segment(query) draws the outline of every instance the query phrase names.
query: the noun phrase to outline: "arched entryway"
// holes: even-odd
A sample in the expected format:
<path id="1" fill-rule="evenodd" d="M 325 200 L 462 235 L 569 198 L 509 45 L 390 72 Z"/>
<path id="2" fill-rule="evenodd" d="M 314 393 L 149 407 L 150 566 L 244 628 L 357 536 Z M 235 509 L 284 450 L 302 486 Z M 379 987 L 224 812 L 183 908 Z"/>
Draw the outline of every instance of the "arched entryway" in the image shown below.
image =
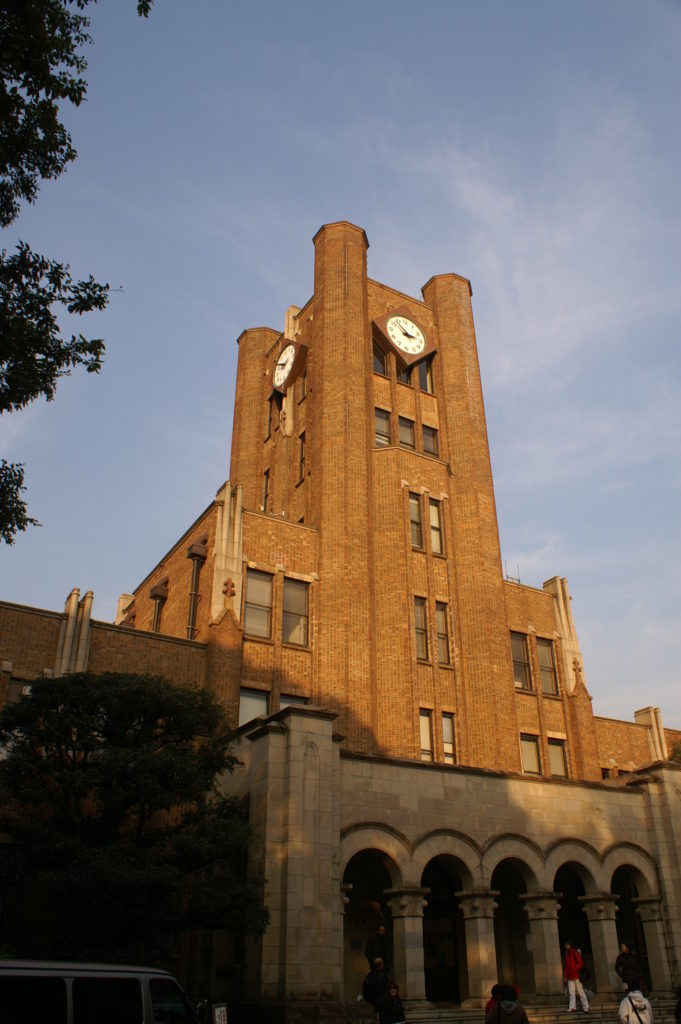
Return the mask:
<path id="1" fill-rule="evenodd" d="M 553 889 L 559 895 L 560 907 L 558 915 L 558 928 L 561 952 L 566 942 L 580 950 L 585 964 L 592 978 L 595 977 L 589 924 L 580 899 L 586 895 L 582 866 L 575 863 L 566 863 L 559 868 L 555 875 Z"/>
<path id="2" fill-rule="evenodd" d="M 423 916 L 423 942 L 426 997 L 432 1002 L 460 1004 L 468 995 L 465 925 L 455 893 L 464 889 L 462 878 L 456 859 L 445 854 L 430 860 L 423 872 L 421 885 L 429 890 Z"/>
<path id="3" fill-rule="evenodd" d="M 535 982 L 534 965 L 530 937 L 530 924 L 521 897 L 527 890 L 524 865 L 512 858 L 499 863 L 492 874 L 491 888 L 499 893 L 495 898 L 497 905 L 494 920 L 494 928 L 498 979 L 500 983 L 516 985 L 524 997 L 535 992 Z"/>
<path id="4" fill-rule="evenodd" d="M 642 979 L 648 988 L 652 988 L 644 930 L 640 918 L 635 909 L 635 900 L 644 894 L 639 889 L 640 878 L 637 870 L 627 865 L 619 867 L 614 873 L 611 884 L 611 893 L 618 896 L 616 919 L 618 946 L 624 943 L 638 956 L 643 974 Z"/>
<path id="5" fill-rule="evenodd" d="M 370 849 L 356 853 L 348 863 L 343 876 L 343 885 L 347 901 L 344 918 L 344 990 L 346 999 L 354 999 L 361 992 L 362 982 L 370 967 L 363 953 L 367 940 L 374 935 L 381 924 L 386 927 L 386 941 L 389 962 L 388 969 L 392 973 L 392 924 L 388 902 L 384 893 L 393 887 L 396 876 L 394 865 L 382 851 Z"/>

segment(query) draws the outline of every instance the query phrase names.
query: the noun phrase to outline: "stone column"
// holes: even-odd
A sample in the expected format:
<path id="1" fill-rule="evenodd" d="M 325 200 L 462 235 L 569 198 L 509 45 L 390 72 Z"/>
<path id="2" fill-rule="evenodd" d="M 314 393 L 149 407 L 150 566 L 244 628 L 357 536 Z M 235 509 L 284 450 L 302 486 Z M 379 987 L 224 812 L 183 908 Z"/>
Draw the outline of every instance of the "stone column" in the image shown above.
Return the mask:
<path id="1" fill-rule="evenodd" d="M 617 896 L 607 893 L 591 896 L 580 896 L 579 900 L 589 923 L 592 951 L 594 962 L 595 988 L 601 995 L 620 991 L 620 981 L 614 969 L 614 965 L 618 954 L 618 941 L 615 921 Z"/>
<path id="2" fill-rule="evenodd" d="M 497 968 L 494 932 L 494 912 L 497 907 L 495 899 L 500 893 L 496 890 L 462 892 L 455 892 L 465 923 L 468 981 L 468 997 L 462 1005 L 483 1007 L 488 1000 L 491 987 L 497 980 Z"/>
<path id="3" fill-rule="evenodd" d="M 656 992 L 667 991 L 672 987 L 663 927 L 661 901 L 661 896 L 632 898 L 632 902 L 641 920 L 644 933 L 652 987 Z"/>
<path id="4" fill-rule="evenodd" d="M 553 892 L 535 892 L 520 896 L 529 921 L 534 968 L 535 991 L 538 996 L 551 996 L 563 994 L 563 973 L 558 926 L 558 915 L 560 894 Z"/>
<path id="5" fill-rule="evenodd" d="M 423 910 L 426 904 L 426 896 L 430 890 L 426 888 L 410 888 L 385 890 L 391 912 L 393 928 L 394 973 L 402 995 L 412 1004 L 416 1002 L 426 1004 L 423 938 Z"/>

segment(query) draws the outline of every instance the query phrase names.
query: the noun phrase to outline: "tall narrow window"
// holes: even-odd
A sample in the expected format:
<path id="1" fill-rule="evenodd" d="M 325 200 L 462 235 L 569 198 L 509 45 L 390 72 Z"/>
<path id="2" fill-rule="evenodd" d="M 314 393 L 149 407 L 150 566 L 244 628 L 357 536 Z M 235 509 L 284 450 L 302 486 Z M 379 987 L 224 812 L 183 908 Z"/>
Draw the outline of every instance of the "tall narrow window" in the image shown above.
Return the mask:
<path id="1" fill-rule="evenodd" d="M 421 755 L 421 760 L 426 761 L 433 761 L 433 744 L 432 721 L 432 712 L 428 709 L 421 708 L 419 715 L 420 733 Z"/>
<path id="2" fill-rule="evenodd" d="M 424 661 L 428 660 L 427 624 L 427 618 L 426 599 L 422 597 L 414 597 L 415 631 L 416 655 L 417 659 Z"/>
<path id="3" fill-rule="evenodd" d="M 415 444 L 414 423 L 413 421 L 403 417 L 399 417 L 399 441 L 400 445 L 408 448 L 415 449 Z"/>
<path id="4" fill-rule="evenodd" d="M 432 358 L 428 358 L 421 361 L 418 365 L 418 373 L 419 387 L 422 392 L 426 392 L 431 394 L 434 393 L 432 371 Z"/>
<path id="5" fill-rule="evenodd" d="M 304 646 L 308 645 L 308 586 L 306 582 L 285 578 L 284 583 L 283 602 L 282 635 L 283 642 Z"/>
<path id="6" fill-rule="evenodd" d="M 540 672 L 540 676 L 542 691 L 546 694 L 557 694 L 558 690 L 553 641 L 547 639 L 537 637 L 537 649 Z"/>
<path id="7" fill-rule="evenodd" d="M 448 634 L 447 605 L 442 602 L 436 602 L 436 621 L 438 652 L 438 660 L 440 664 L 446 665 L 450 664 L 449 639 Z"/>
<path id="8" fill-rule="evenodd" d="M 154 608 L 152 624 L 152 632 L 160 632 L 162 610 L 168 595 L 168 577 L 166 577 L 150 590 L 150 597 L 154 603 Z"/>
<path id="9" fill-rule="evenodd" d="M 380 408 L 375 408 L 375 443 L 377 447 L 388 446 L 391 444 L 391 435 L 390 412 Z"/>
<path id="10" fill-rule="evenodd" d="M 423 450 L 428 454 L 435 455 L 435 456 L 439 455 L 439 447 L 438 432 L 436 428 L 423 425 Z"/>
<path id="11" fill-rule="evenodd" d="M 550 738 L 548 741 L 549 763 L 552 776 L 567 777 L 567 766 L 565 746 L 565 740 Z"/>
<path id="12" fill-rule="evenodd" d="M 307 369 L 299 376 L 299 401 L 302 401 L 306 397 L 307 391 Z"/>
<path id="13" fill-rule="evenodd" d="M 443 740 L 444 761 L 448 764 L 456 764 L 456 759 L 455 737 L 454 722 L 454 715 L 450 713 L 443 713 L 442 718 Z"/>
<path id="14" fill-rule="evenodd" d="M 299 447 L 298 470 L 298 482 L 303 481 L 305 474 L 306 441 L 305 432 L 302 432 L 299 437 Z"/>
<path id="15" fill-rule="evenodd" d="M 271 638 L 272 583 L 272 576 L 266 573 L 249 569 L 246 575 L 244 614 L 244 630 L 247 635 L 264 638 Z"/>
<path id="16" fill-rule="evenodd" d="M 418 494 L 410 492 L 409 497 L 409 510 L 410 522 L 411 544 L 413 548 L 423 549 L 423 533 L 421 517 L 421 508 L 420 497 Z"/>
<path id="17" fill-rule="evenodd" d="M 510 632 L 515 684 L 519 689 L 532 690 L 529 660 L 527 637 L 524 633 Z"/>
<path id="18" fill-rule="evenodd" d="M 387 355 L 377 342 L 374 342 L 373 347 L 373 372 L 387 377 Z"/>
<path id="19" fill-rule="evenodd" d="M 539 747 L 538 736 L 529 734 L 521 734 L 520 738 L 521 742 L 522 767 L 524 772 L 531 774 L 541 774 L 541 766 L 539 754 Z"/>
<path id="20" fill-rule="evenodd" d="M 193 639 L 197 633 L 196 620 L 199 597 L 199 583 L 200 573 L 207 556 L 207 551 L 205 539 L 188 547 L 187 557 L 191 560 L 192 564 L 189 599 L 188 618 L 186 633 L 187 639 Z"/>
<path id="21" fill-rule="evenodd" d="M 441 515 L 441 502 L 435 499 L 429 499 L 431 549 L 434 554 L 442 554 L 444 550 Z"/>
<path id="22" fill-rule="evenodd" d="M 396 374 L 398 382 L 411 386 L 412 380 L 411 368 L 409 367 L 402 369 L 398 365 Z"/>
<path id="23" fill-rule="evenodd" d="M 262 509 L 265 513 L 267 509 L 269 495 L 270 473 L 269 469 L 265 469 L 263 476 L 263 502 Z"/>

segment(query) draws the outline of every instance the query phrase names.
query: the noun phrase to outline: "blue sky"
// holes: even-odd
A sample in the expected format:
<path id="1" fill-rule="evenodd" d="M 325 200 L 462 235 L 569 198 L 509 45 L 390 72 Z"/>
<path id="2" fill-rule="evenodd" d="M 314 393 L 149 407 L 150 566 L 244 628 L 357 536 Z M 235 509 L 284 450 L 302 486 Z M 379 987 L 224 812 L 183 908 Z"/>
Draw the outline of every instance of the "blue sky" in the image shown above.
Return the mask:
<path id="1" fill-rule="evenodd" d="M 237 337 L 245 326 L 283 327 L 284 310 L 312 294 L 313 235 L 323 223 L 346 218 L 366 229 L 370 275 L 415 296 L 434 273 L 456 272 L 471 279 L 503 557 L 508 573 L 535 587 L 552 575 L 567 576 L 595 713 L 629 719 L 638 706 L 661 706 L 664 724 L 681 729 L 680 611 L 681 603 L 680 455 L 681 5 L 675 0 L 486 0 L 259 2 L 157 0 L 149 21 L 136 18 L 134 0 L 103 0 L 92 12 L 88 102 L 66 116 L 80 157 L 63 178 L 47 185 L 2 240 L 5 248 L 24 237 L 35 248 L 118 287 L 107 310 L 84 325 L 107 342 L 106 364 L 98 377 L 79 372 L 61 383 L 55 400 L 0 420 L 1 454 L 25 462 L 30 512 L 44 524 L 0 549 L 0 595 L 7 600 L 59 610 L 72 587 L 95 591 L 95 617 L 111 621 L 119 593 L 130 591 L 209 502 L 228 473 Z"/>

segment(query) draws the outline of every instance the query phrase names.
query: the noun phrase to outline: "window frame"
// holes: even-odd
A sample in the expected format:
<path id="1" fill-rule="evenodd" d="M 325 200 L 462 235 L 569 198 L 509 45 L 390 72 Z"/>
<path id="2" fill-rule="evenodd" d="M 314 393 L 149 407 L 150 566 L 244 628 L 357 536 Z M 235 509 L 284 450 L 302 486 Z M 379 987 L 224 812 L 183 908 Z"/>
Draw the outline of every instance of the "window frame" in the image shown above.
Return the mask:
<path id="1" fill-rule="evenodd" d="M 535 734 L 521 733 L 520 739 L 522 770 L 526 774 L 542 776 L 541 755 L 539 741 L 539 736 Z M 528 767 L 528 760 L 525 755 L 528 751 L 532 751 L 534 755 L 534 763 L 536 763 L 536 768 L 532 767 Z"/>
<path id="2" fill-rule="evenodd" d="M 432 720 L 433 714 L 432 709 L 419 708 L 419 730 L 420 742 L 421 760 L 427 762 L 434 762 L 434 749 Z M 424 746 L 424 739 L 428 742 L 428 746 Z"/>
<path id="3" fill-rule="evenodd" d="M 438 458 L 440 454 L 439 443 L 439 433 L 437 428 L 422 424 L 422 431 L 423 449 L 424 453 Z M 429 445 L 426 442 L 427 435 L 430 439 Z"/>
<path id="4" fill-rule="evenodd" d="M 532 692 L 533 690 L 529 648 L 529 638 L 527 634 L 512 630 L 510 632 L 510 641 L 513 667 L 514 681 L 516 689 L 526 692 Z M 514 638 L 522 641 L 523 647 L 524 661 L 516 657 L 517 652 L 514 648 Z M 518 666 L 523 666 L 523 679 L 519 680 L 517 670 Z"/>
<path id="5" fill-rule="evenodd" d="M 445 764 L 456 764 L 456 747 L 455 724 L 455 717 L 454 713 L 448 712 L 442 712 L 442 719 L 443 751 L 443 759 Z M 445 728 L 445 723 L 449 723 L 449 728 Z"/>
<path id="6" fill-rule="evenodd" d="M 436 611 L 436 621 L 437 643 L 438 664 L 447 666 L 451 664 L 449 641 L 448 614 L 448 607 L 446 602 L 436 601 L 435 609 Z"/>
<path id="7" fill-rule="evenodd" d="M 298 483 L 302 483 L 305 477 L 306 447 L 306 432 L 302 431 L 299 435 L 298 440 Z"/>
<path id="8" fill-rule="evenodd" d="M 246 572 L 246 577 L 244 583 L 244 600 L 243 621 L 244 635 L 249 638 L 253 638 L 261 640 L 272 640 L 273 585 L 274 579 L 272 574 L 265 571 L 248 568 Z M 264 582 L 266 578 L 269 582 L 269 606 L 249 599 L 248 593 L 249 589 L 249 578 L 255 582 L 257 576 Z M 248 627 L 248 616 L 250 608 L 260 610 L 265 609 L 267 613 L 268 632 L 266 634 L 261 632 L 251 632 Z"/>
<path id="9" fill-rule="evenodd" d="M 549 737 L 547 741 L 549 760 L 549 766 L 552 777 L 561 778 L 568 778 L 568 768 L 567 757 L 566 740 L 558 737 Z M 561 765 L 562 771 L 554 771 L 554 767 L 552 755 L 552 751 L 560 751 Z"/>
<path id="10" fill-rule="evenodd" d="M 536 637 L 537 651 L 537 657 L 539 666 L 540 678 L 540 684 L 543 694 L 551 696 L 557 696 L 559 692 L 554 644 L 552 639 L 541 637 Z M 542 663 L 542 652 L 548 652 L 550 663 L 546 665 Z"/>
<path id="11" fill-rule="evenodd" d="M 306 649 L 309 645 L 309 583 L 290 577 L 283 578 L 281 638 L 283 643 Z M 287 591 L 290 598 L 291 593 L 304 593 L 304 613 L 287 608 Z M 292 632 L 302 624 L 304 631 L 304 642 L 290 639 Z M 285 627 L 288 615 L 290 621 L 291 617 L 297 619 L 297 623 L 287 636 L 285 636 Z"/>
<path id="12" fill-rule="evenodd" d="M 429 498 L 429 521 L 431 550 L 434 556 L 442 556 L 445 554 L 444 543 L 444 536 L 442 516 L 442 504 L 439 499 Z M 433 523 L 433 515 L 434 511 L 435 512 L 437 522 Z"/>
<path id="13" fill-rule="evenodd" d="M 270 703 L 271 695 L 269 692 L 255 689 L 251 687 L 241 687 L 239 691 L 239 700 L 238 723 L 239 727 L 257 719 L 261 717 L 267 717 L 270 711 Z M 242 697 L 248 700 L 253 700 L 255 704 L 260 704 L 264 702 L 264 712 L 257 714 L 250 718 L 242 717 Z"/>
<path id="14" fill-rule="evenodd" d="M 398 433 L 400 446 L 410 450 L 415 450 L 415 421 L 401 415 L 398 419 Z M 404 440 L 403 428 L 408 432 L 407 436 L 412 440 L 408 441 Z"/>
<path id="15" fill-rule="evenodd" d="M 433 357 L 431 356 L 422 360 L 417 364 L 419 389 L 422 393 L 435 394 L 432 367 Z"/>
<path id="16" fill-rule="evenodd" d="M 392 445 L 391 412 L 381 407 L 375 407 L 374 411 L 375 415 L 374 420 L 375 447 L 387 447 Z M 387 426 L 387 433 L 379 431 L 379 424 Z"/>
<path id="17" fill-rule="evenodd" d="M 388 368 L 388 358 L 387 354 L 380 344 L 375 339 L 373 342 L 373 372 L 384 377 L 389 377 Z"/>
<path id="18" fill-rule="evenodd" d="M 427 598 L 414 595 L 414 616 L 416 660 L 420 662 L 429 662 L 428 629 Z"/>
<path id="19" fill-rule="evenodd" d="M 415 550 L 424 550 L 423 525 L 421 503 L 421 496 L 416 492 L 409 492 L 408 499 L 411 547 Z"/>

